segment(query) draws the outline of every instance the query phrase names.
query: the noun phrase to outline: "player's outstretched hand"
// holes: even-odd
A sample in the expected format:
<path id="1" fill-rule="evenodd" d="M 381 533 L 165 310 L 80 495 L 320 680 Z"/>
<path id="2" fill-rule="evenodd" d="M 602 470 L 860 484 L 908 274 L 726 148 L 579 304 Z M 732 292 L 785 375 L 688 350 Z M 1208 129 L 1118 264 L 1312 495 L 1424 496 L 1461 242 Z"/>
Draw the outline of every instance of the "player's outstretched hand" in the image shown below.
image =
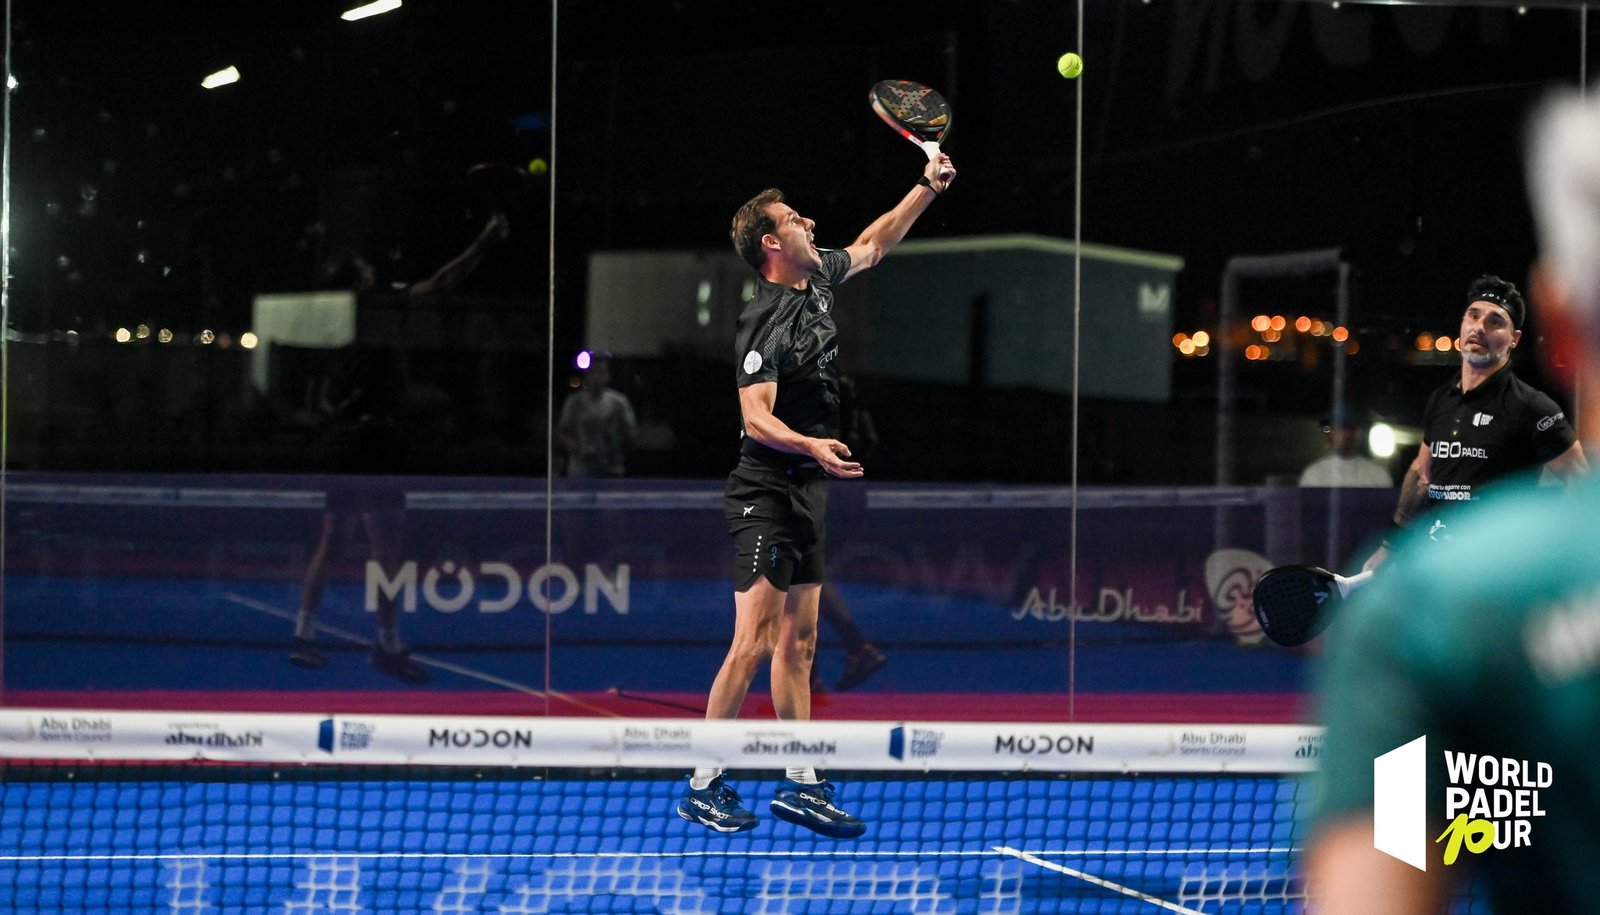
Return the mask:
<path id="1" fill-rule="evenodd" d="M 504 240 L 509 236 L 510 230 L 509 218 L 503 213 L 494 212 L 479 235 L 480 240 L 487 242 L 496 242 Z"/>
<path id="2" fill-rule="evenodd" d="M 865 474 L 861 464 L 846 460 L 850 455 L 849 448 L 842 441 L 816 439 L 811 453 L 828 475 L 838 478 L 859 478 Z"/>

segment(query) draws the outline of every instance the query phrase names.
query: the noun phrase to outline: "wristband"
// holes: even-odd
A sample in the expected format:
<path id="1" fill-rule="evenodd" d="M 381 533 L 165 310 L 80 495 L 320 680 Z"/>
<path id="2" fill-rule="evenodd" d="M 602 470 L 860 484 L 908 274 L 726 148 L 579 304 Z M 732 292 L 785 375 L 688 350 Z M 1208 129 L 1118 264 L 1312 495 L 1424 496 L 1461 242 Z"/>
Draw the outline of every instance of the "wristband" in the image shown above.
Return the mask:
<path id="1" fill-rule="evenodd" d="M 921 186 L 926 187 L 937 196 L 940 192 L 933 187 L 932 183 L 926 175 L 924 175 L 918 178 L 917 184 Z"/>

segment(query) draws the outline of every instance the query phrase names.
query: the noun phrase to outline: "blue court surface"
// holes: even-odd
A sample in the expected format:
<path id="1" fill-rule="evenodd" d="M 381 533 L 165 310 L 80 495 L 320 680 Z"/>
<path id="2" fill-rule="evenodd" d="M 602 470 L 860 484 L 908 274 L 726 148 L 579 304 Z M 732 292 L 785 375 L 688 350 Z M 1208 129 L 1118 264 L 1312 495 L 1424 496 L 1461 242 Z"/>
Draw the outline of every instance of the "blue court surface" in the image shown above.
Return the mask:
<path id="1" fill-rule="evenodd" d="M 870 821 L 865 838 L 842 842 L 819 837 L 768 815 L 769 773 L 730 773 L 761 822 L 752 832 L 723 837 L 677 818 L 673 810 L 684 782 L 672 774 L 383 769 L 378 771 L 216 766 L 80 770 L 70 779 L 63 770 L 14 768 L 0 791 L 0 910 L 17 913 L 537 913 L 550 912 L 707 913 L 1186 913 L 1268 915 L 1301 911 L 1304 887 L 1294 871 L 1302 784 L 1288 777 L 1013 777 L 931 773 L 911 778 L 840 778 L 840 801 Z"/>

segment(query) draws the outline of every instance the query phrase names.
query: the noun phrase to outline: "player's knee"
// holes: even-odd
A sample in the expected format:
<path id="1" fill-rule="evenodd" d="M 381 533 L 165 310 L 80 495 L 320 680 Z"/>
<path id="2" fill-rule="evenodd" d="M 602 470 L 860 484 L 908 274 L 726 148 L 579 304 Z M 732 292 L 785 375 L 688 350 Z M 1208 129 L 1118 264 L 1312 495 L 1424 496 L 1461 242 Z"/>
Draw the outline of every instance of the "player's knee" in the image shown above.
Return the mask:
<path id="1" fill-rule="evenodd" d="M 807 634 L 793 633 L 793 637 L 782 640 L 775 649 L 775 653 L 781 653 L 785 661 L 792 663 L 801 663 L 809 665 L 814 657 L 816 644 L 816 634 L 813 626 Z"/>
<path id="2" fill-rule="evenodd" d="M 736 632 L 729 654 L 737 659 L 752 664 L 758 664 L 765 661 L 774 651 L 776 640 L 776 627 L 769 625 L 754 626 L 744 632 Z"/>

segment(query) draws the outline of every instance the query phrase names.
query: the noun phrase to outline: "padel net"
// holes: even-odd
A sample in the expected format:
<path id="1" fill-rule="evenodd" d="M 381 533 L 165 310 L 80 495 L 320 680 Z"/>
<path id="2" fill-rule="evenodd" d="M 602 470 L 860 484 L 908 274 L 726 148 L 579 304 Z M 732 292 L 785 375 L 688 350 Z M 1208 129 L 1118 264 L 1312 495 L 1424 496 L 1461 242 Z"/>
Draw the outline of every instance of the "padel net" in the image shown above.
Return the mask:
<path id="1" fill-rule="evenodd" d="M 31 710 L 0 710 L 0 908 L 14 912 L 944 912 L 1263 913 L 1300 911 L 1305 893 L 1295 870 L 1305 776 L 1321 749 L 1318 729 L 1286 725 L 1221 726 L 563 719 Z M 818 765 L 870 827 L 858 841 L 828 840 L 766 815 L 766 797 L 788 763 Z M 762 819 L 756 830 L 733 837 L 712 834 L 673 815 L 688 768 L 709 762 L 723 764 Z"/>

